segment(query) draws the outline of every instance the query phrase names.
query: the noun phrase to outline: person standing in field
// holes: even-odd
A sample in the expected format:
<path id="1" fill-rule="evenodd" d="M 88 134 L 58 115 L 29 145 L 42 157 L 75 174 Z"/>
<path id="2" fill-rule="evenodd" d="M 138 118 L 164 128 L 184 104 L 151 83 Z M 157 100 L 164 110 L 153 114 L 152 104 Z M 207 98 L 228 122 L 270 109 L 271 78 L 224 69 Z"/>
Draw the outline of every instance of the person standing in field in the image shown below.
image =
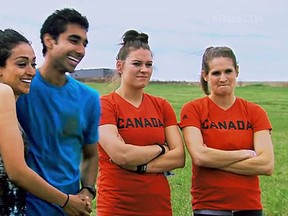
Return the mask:
<path id="1" fill-rule="evenodd" d="M 83 199 L 88 195 L 90 206 L 96 194 L 95 185 L 98 169 L 98 152 L 97 148 L 98 136 L 98 128 L 100 116 L 100 101 L 98 92 L 82 83 L 65 74 L 66 72 L 73 73 L 76 67 L 85 55 L 85 50 L 88 43 L 87 34 L 89 24 L 87 18 L 81 15 L 78 11 L 69 8 L 65 8 L 61 10 L 57 10 L 49 16 L 44 22 L 41 29 L 40 35 L 43 46 L 43 54 L 45 59 L 43 65 L 37 69 L 35 77 L 32 82 L 30 94 L 19 97 L 17 104 L 17 112 L 20 123 L 27 134 L 30 144 L 27 160 L 28 165 L 48 182 L 55 187 L 65 193 L 76 194 Z M 58 206 L 48 203 L 28 193 L 27 200 L 27 215 L 64 215 L 64 211 Z"/>
<path id="2" fill-rule="evenodd" d="M 25 203 L 26 194 L 25 190 L 46 201 L 62 207 L 67 215 L 90 215 L 91 210 L 91 206 L 87 206 L 85 201 L 82 201 L 78 196 L 64 193 L 58 190 L 46 182 L 30 168 L 27 165 L 24 158 L 26 150 L 29 146 L 22 129 L 18 122 L 16 115 L 16 101 L 21 94 L 29 94 L 31 81 L 35 74 L 36 58 L 30 42 L 20 33 L 12 29 L 0 30 L 0 114 L 0 171 L 0 215 L 11 216 L 17 215 L 22 216 L 26 215 L 26 201 Z"/>
<path id="3" fill-rule="evenodd" d="M 138 216 L 157 215 L 163 215 L 167 216 L 172 215 L 169 184 L 164 172 L 184 166 L 184 147 L 173 108 L 165 99 L 145 93 L 144 89 L 148 84 L 152 74 L 153 68 L 153 58 L 152 53 L 148 44 L 148 35 L 144 33 L 140 33 L 134 30 L 128 30 L 123 36 L 123 42 L 118 54 L 116 64 L 116 68 L 121 80 L 120 87 L 115 91 L 107 95 L 101 97 L 102 113 L 99 130 L 100 135 L 99 146 L 99 174 L 97 184 L 98 189 L 97 204 L 97 214 L 103 216 L 111 216 L 117 215 L 121 216 L 132 215 Z"/>
<path id="4" fill-rule="evenodd" d="M 205 50 L 202 61 L 201 83 L 203 91 L 208 96 L 185 103 L 181 110 L 181 120 L 180 125 L 188 151 L 192 159 L 193 163 L 192 187 L 191 192 L 192 198 L 192 204 L 194 216 L 215 215 L 220 216 L 224 215 L 245 216 L 258 216 L 262 215 L 261 193 L 259 185 L 258 175 L 272 175 L 274 167 L 274 156 L 271 135 L 272 126 L 264 109 L 258 105 L 235 96 L 234 92 L 239 71 L 235 55 L 231 49 L 227 47 L 210 47 Z"/>

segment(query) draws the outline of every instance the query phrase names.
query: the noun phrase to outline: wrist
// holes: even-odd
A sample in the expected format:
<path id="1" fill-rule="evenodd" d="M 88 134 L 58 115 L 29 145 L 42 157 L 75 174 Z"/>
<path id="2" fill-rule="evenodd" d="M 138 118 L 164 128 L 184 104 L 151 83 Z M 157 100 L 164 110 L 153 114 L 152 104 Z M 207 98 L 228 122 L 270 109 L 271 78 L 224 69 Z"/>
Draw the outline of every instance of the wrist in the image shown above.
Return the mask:
<path id="1" fill-rule="evenodd" d="M 64 208 L 67 206 L 67 205 L 69 201 L 69 194 L 66 194 L 67 197 L 66 198 L 65 203 L 61 206 L 59 207 Z"/>
<path id="2" fill-rule="evenodd" d="M 96 196 L 96 188 L 93 186 L 83 186 L 80 191 L 80 192 L 84 190 L 84 189 L 88 191 L 92 196 L 92 201 Z"/>
<path id="3" fill-rule="evenodd" d="M 166 153 L 166 149 L 165 149 L 164 145 L 159 144 L 155 144 L 161 148 L 161 152 L 159 153 L 157 157 L 158 157 Z"/>
<path id="4" fill-rule="evenodd" d="M 141 164 L 143 165 L 138 165 L 137 168 L 136 173 L 142 174 L 146 173 L 147 169 L 147 164 Z"/>

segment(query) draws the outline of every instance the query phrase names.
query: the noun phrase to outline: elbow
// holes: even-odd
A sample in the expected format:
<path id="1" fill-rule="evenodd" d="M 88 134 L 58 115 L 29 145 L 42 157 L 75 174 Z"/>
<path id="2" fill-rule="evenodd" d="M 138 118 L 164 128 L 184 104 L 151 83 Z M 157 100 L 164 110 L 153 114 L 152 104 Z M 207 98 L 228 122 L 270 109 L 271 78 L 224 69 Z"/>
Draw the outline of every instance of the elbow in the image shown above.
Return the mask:
<path id="1" fill-rule="evenodd" d="M 111 157 L 111 160 L 116 164 L 120 166 L 126 166 L 131 165 L 131 162 L 128 156 L 123 153 L 124 154 L 118 154 L 113 157 Z"/>
<path id="2" fill-rule="evenodd" d="M 177 165 L 177 168 L 184 168 L 185 166 L 185 159 L 186 158 L 183 157 L 179 158 Z"/>
<path id="3" fill-rule="evenodd" d="M 194 155 L 193 154 L 192 159 L 193 164 L 200 167 L 205 166 L 206 163 L 205 162 L 202 158 L 196 155 Z"/>
<path id="4" fill-rule="evenodd" d="M 175 153 L 174 162 L 175 168 L 183 168 L 185 165 L 185 152 L 183 151 L 179 151 L 179 153 L 178 151 L 176 155 Z"/>
<path id="5" fill-rule="evenodd" d="M 185 166 L 185 160 L 184 158 L 182 162 L 181 160 L 180 168 L 184 168 Z"/>
<path id="6" fill-rule="evenodd" d="M 264 167 L 263 171 L 263 175 L 269 176 L 273 175 L 274 169 L 274 163 L 269 163 L 268 165 Z"/>
<path id="7" fill-rule="evenodd" d="M 8 177 L 11 182 L 19 187 L 23 186 L 22 185 L 23 180 L 24 176 L 24 173 L 21 172 L 21 170 L 17 169 L 13 170 L 11 170 L 7 171 L 7 173 Z"/>

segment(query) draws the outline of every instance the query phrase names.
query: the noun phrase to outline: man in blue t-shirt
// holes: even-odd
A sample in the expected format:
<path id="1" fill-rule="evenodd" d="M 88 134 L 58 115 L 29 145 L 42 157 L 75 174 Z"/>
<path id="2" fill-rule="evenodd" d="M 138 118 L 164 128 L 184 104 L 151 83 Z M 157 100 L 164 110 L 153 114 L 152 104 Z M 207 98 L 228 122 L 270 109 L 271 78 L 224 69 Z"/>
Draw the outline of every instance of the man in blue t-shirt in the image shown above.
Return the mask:
<path id="1" fill-rule="evenodd" d="M 61 10 L 57 10 L 46 19 L 41 28 L 41 41 L 43 45 L 43 53 L 45 60 L 42 66 L 37 69 L 36 75 L 31 84 L 30 94 L 24 96 L 19 98 L 17 104 L 17 113 L 19 121 L 27 135 L 30 142 L 28 148 L 27 162 L 30 167 L 40 175 L 48 182 L 60 190 L 68 194 L 77 194 L 84 199 L 88 197 L 87 205 L 90 205 L 95 197 L 95 185 L 98 169 L 98 154 L 97 150 L 98 134 L 98 127 L 100 116 L 100 105 L 98 92 L 82 83 L 65 74 L 67 72 L 72 73 L 85 55 L 85 49 L 88 42 L 87 35 L 89 24 L 87 19 L 74 9 L 65 8 Z M 27 215 L 31 216 L 52 215 L 60 216 L 65 215 L 63 209 L 60 207 L 37 198 L 31 194 L 27 194 Z"/>

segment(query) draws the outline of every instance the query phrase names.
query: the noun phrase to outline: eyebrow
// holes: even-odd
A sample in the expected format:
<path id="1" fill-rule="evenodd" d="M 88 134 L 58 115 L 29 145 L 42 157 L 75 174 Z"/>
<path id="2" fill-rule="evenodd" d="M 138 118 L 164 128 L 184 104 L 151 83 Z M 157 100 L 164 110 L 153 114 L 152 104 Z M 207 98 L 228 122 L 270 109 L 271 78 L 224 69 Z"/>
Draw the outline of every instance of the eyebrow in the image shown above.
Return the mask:
<path id="1" fill-rule="evenodd" d="M 69 35 L 69 38 L 75 38 L 79 40 L 80 40 L 83 38 L 78 35 Z M 84 41 L 87 46 L 88 43 L 88 39 L 84 39 L 86 40 Z"/>
<path id="2" fill-rule="evenodd" d="M 22 59 L 29 60 L 29 57 L 25 56 L 19 56 L 15 58 L 15 60 Z M 34 60 L 32 61 L 36 60 L 36 55 L 32 60 Z"/>

